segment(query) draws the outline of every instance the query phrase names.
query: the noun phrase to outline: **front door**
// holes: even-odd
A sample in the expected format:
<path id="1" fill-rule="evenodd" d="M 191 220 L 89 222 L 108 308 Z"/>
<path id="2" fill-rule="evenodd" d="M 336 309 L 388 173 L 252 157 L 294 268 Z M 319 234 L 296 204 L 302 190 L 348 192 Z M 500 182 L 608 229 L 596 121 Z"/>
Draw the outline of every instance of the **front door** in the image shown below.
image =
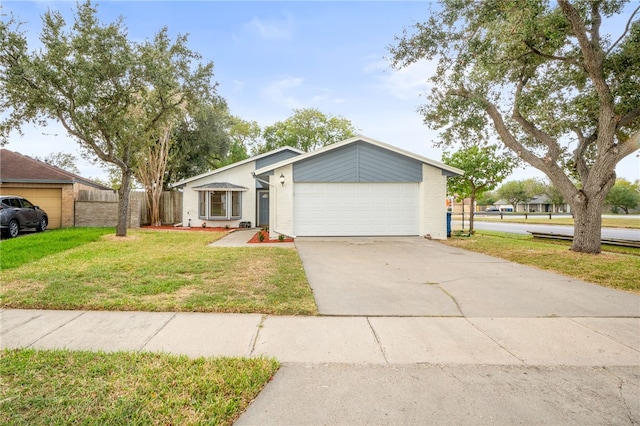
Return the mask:
<path id="1" fill-rule="evenodd" d="M 257 192 L 258 202 L 257 200 L 258 212 L 258 220 L 257 227 L 264 226 L 269 226 L 269 190 L 259 190 Z"/>

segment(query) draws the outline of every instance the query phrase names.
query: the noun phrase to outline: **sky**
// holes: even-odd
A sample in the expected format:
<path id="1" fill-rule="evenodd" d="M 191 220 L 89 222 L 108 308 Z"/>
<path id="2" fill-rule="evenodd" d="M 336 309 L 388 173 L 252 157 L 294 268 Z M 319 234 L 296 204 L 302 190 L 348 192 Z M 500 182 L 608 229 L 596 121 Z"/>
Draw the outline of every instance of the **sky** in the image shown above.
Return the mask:
<path id="1" fill-rule="evenodd" d="M 189 34 L 188 47 L 202 55 L 202 61 L 213 61 L 218 93 L 225 98 L 232 114 L 265 126 L 290 117 L 296 108 L 315 108 L 327 115 L 340 116 L 351 120 L 358 133 L 435 160 L 441 160 L 442 151 L 431 144 L 439 137 L 424 124 L 417 108 L 425 102 L 424 94 L 429 90 L 427 79 L 434 74 L 435 63 L 421 62 L 401 70 L 394 70 L 390 65 L 388 49 L 405 28 L 426 20 L 431 3 L 427 1 L 256 1 L 97 1 L 100 20 L 110 23 L 122 16 L 132 42 L 149 39 L 165 25 L 173 39 L 179 34 Z M 67 136 L 60 124 L 52 123 L 46 127 L 24 126 L 24 138 L 15 133 L 6 148 L 26 155 L 43 157 L 53 152 L 69 152 L 79 157 L 78 166 L 83 177 L 106 179 L 106 173 L 96 165 L 81 159 L 77 143 Z M 37 46 L 41 25 L 41 17 L 48 9 L 59 10 L 71 23 L 76 1 L 22 1 L 0 0 L 3 14 L 11 12 L 24 24 L 31 48 Z M 640 157 L 635 153 L 621 162 L 616 169 L 618 176 L 633 181 L 640 178 Z M 519 168 L 506 180 L 515 180 L 545 176 L 534 168 Z"/>

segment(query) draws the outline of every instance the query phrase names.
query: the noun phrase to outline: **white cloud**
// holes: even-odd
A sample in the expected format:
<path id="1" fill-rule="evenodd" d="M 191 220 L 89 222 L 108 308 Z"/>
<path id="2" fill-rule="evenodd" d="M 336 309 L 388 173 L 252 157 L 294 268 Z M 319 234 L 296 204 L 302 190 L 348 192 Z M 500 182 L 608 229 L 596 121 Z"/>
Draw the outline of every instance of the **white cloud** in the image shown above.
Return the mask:
<path id="1" fill-rule="evenodd" d="M 243 81 L 233 79 L 232 82 L 233 91 L 241 91 L 246 85 L 247 84 Z"/>
<path id="2" fill-rule="evenodd" d="M 378 89 L 389 93 L 395 97 L 403 100 L 418 99 L 420 95 L 428 90 L 431 85 L 427 80 L 435 74 L 437 61 L 421 61 L 408 66 L 399 70 L 394 69 L 390 67 L 389 63 L 382 60 L 378 60 L 367 63 L 362 70 L 367 74 L 372 74 L 376 75 L 377 85 Z"/>
<path id="3" fill-rule="evenodd" d="M 263 19 L 255 17 L 250 21 L 244 25 L 244 28 L 251 33 L 256 35 L 262 39 L 274 41 L 275 40 L 285 40 L 291 38 L 293 31 L 293 22 L 290 16 L 286 16 L 285 19 L 276 20 L 274 19 Z"/>
<path id="4" fill-rule="evenodd" d="M 335 90 L 327 88 L 310 86 L 306 85 L 306 79 L 299 77 L 288 76 L 275 81 L 265 87 L 262 93 L 267 98 L 267 102 L 280 106 L 284 106 L 290 110 L 298 108 L 318 108 L 322 110 L 324 106 L 339 104 L 344 104 L 347 100 L 343 97 L 339 97 L 335 96 Z"/>
<path id="5" fill-rule="evenodd" d="M 283 105 L 291 109 L 300 107 L 300 103 L 296 98 L 295 91 L 301 87 L 304 81 L 304 78 L 287 76 L 287 77 L 277 80 L 268 85 L 264 90 L 263 93 L 270 101 L 279 105 Z"/>

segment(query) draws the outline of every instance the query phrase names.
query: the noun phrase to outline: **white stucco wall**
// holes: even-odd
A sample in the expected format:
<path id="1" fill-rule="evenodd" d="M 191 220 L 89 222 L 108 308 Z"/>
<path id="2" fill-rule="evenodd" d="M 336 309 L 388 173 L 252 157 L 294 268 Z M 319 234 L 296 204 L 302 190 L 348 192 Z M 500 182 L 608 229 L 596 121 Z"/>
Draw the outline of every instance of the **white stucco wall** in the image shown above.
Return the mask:
<path id="1" fill-rule="evenodd" d="M 280 234 L 291 237 L 295 237 L 294 232 L 294 198 L 293 165 L 288 165 L 281 168 L 274 169 L 274 174 L 270 177 L 272 182 L 270 197 L 269 239 L 277 239 Z M 285 177 L 285 181 L 284 185 L 280 184 L 279 179 L 281 174 Z"/>
<path id="2" fill-rule="evenodd" d="M 421 195 L 420 206 L 420 234 L 424 236 L 428 235 L 433 239 L 446 239 L 446 176 L 443 175 L 441 170 L 423 163 L 423 181 L 420 185 L 419 191 Z"/>
<path id="3" fill-rule="evenodd" d="M 256 224 L 256 184 L 254 179 L 251 174 L 255 169 L 255 161 L 250 162 L 225 170 L 207 176 L 187 183 L 183 191 L 183 226 L 188 226 L 189 222 L 192 227 L 198 227 L 205 223 L 209 227 L 238 227 L 240 222 L 245 221 L 250 221 L 253 228 Z M 242 203 L 241 218 L 236 220 L 203 220 L 198 217 L 199 191 L 192 188 L 214 182 L 226 182 L 248 188 L 248 190 L 242 192 Z"/>

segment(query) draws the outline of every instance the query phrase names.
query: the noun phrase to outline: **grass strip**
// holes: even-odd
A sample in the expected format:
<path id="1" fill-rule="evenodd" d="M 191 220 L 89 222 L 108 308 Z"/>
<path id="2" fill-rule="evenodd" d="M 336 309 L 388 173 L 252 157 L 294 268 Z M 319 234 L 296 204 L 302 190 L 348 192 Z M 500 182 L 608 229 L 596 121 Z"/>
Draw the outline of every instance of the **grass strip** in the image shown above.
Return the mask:
<path id="1" fill-rule="evenodd" d="M 251 313 L 283 315 L 317 315 L 317 308 L 300 259 L 295 249 L 266 247 L 261 248 L 247 247 L 230 248 L 209 246 L 210 243 L 224 236 L 223 232 L 154 231 L 129 231 L 128 237 L 103 236 L 97 241 L 43 257 L 35 268 L 28 264 L 3 271 L 1 278 L 0 306 L 7 308 L 38 309 L 165 311 Z M 29 244 L 29 238 L 20 238 L 24 244 Z"/>
<path id="2" fill-rule="evenodd" d="M 135 424 L 165 425 L 172 424 L 188 425 L 199 424 L 231 425 L 270 380 L 280 366 L 276 360 L 263 358 L 220 358 L 210 359 L 147 353 L 130 353 L 74 352 L 63 350 L 43 350 L 19 349 L 0 352 L 0 375 L 2 379 L 0 390 L 0 424 L 48 425 L 53 424 L 89 424 L 112 425 Z"/>
<path id="3" fill-rule="evenodd" d="M 510 217 L 506 214 L 502 220 L 499 216 L 492 216 L 474 215 L 474 221 L 491 222 L 517 223 L 530 224 L 557 225 L 574 226 L 574 220 L 571 216 L 549 218 L 543 215 L 530 215 L 527 220 L 522 217 Z M 640 222 L 637 218 L 615 217 L 617 218 L 603 217 L 601 226 L 607 228 L 615 228 L 640 229 Z M 460 220 L 460 215 L 454 214 L 454 220 Z M 468 214 L 465 217 L 468 222 L 469 217 Z"/>
<path id="4" fill-rule="evenodd" d="M 92 242 L 96 241 L 102 236 L 111 233 L 115 233 L 114 228 L 65 228 L 51 230 L 41 233 L 36 233 L 12 239 L 8 239 L 0 241 L 0 270 L 4 270 L 18 267 L 28 263 L 34 262 L 47 256 L 74 248 Z"/>
<path id="5" fill-rule="evenodd" d="M 606 252 L 597 255 L 581 253 L 570 251 L 568 242 L 549 242 L 545 240 L 537 240 L 528 235 L 524 235 L 484 231 L 478 231 L 470 237 L 460 237 L 452 238 L 443 243 L 451 246 L 485 254 L 492 256 L 554 272 L 580 280 L 630 292 L 640 295 L 640 250 L 633 248 L 624 248 L 616 253 Z"/>

